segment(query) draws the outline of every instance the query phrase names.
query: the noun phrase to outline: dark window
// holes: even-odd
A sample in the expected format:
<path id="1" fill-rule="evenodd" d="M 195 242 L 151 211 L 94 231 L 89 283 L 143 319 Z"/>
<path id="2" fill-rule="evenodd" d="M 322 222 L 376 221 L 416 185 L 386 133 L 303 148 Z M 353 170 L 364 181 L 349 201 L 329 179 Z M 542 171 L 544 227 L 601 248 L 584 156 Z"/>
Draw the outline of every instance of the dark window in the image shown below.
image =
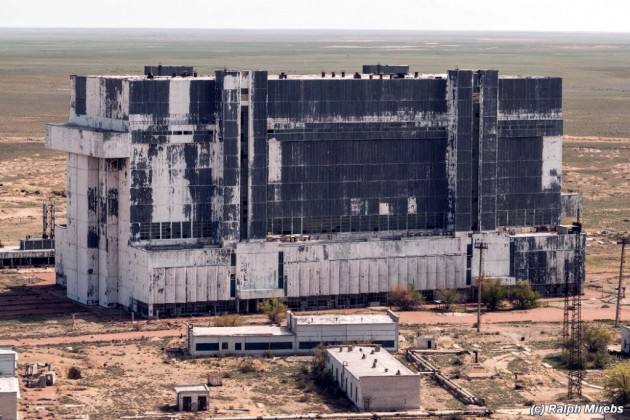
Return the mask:
<path id="1" fill-rule="evenodd" d="M 230 345 L 226 342 L 222 342 L 224 343 L 221 343 L 221 346 L 222 350 L 228 350 L 229 346 Z"/>
<path id="2" fill-rule="evenodd" d="M 374 341 L 374 344 L 377 344 L 387 348 L 394 348 L 395 346 L 395 342 L 392 340 L 387 340 L 385 341 Z"/>
<path id="3" fill-rule="evenodd" d="M 151 226 L 151 239 L 160 239 L 160 223 L 152 223 Z"/>
<path id="4" fill-rule="evenodd" d="M 236 255 L 234 252 L 232 255 L 231 253 L 231 258 L 230 265 L 232 266 L 236 266 Z"/>
<path id="5" fill-rule="evenodd" d="M 182 238 L 191 238 L 191 222 L 182 222 Z"/>
<path id="6" fill-rule="evenodd" d="M 198 238 L 202 237 L 202 222 L 196 221 L 194 222 L 193 223 L 193 236 L 194 238 Z"/>
<path id="7" fill-rule="evenodd" d="M 269 343 L 261 342 L 252 342 L 250 343 L 245 343 L 245 350 L 269 350 L 270 346 Z"/>
<path id="8" fill-rule="evenodd" d="M 173 222 L 172 225 L 171 233 L 171 237 L 174 239 L 178 239 L 181 238 L 181 223 L 179 222 Z"/>
<path id="9" fill-rule="evenodd" d="M 162 231 L 161 234 L 162 239 L 170 239 L 171 237 L 171 227 L 170 222 L 163 222 L 161 227 Z"/>
<path id="10" fill-rule="evenodd" d="M 273 350 L 290 350 L 294 347 L 292 342 L 271 342 L 270 345 L 270 349 Z"/>
<path id="11" fill-rule="evenodd" d="M 140 239 L 143 240 L 148 240 L 150 237 L 150 223 L 140 223 L 139 225 L 140 235 Z"/>
<path id="12" fill-rule="evenodd" d="M 196 346 L 196 351 L 218 351 L 219 349 L 219 344 L 217 343 L 197 343 Z"/>
<path id="13" fill-rule="evenodd" d="M 283 290 L 284 286 L 284 254 L 283 252 L 279 252 L 278 257 L 278 288 Z"/>
<path id="14" fill-rule="evenodd" d="M 316 347 L 321 343 L 319 342 L 299 342 L 299 349 L 312 349 Z"/>
<path id="15" fill-rule="evenodd" d="M 233 273 L 230 277 L 230 297 L 235 298 L 236 294 L 236 281 L 235 276 Z"/>
<path id="16" fill-rule="evenodd" d="M 239 351 L 242 350 L 242 345 L 239 341 L 239 343 L 235 343 L 235 350 Z"/>

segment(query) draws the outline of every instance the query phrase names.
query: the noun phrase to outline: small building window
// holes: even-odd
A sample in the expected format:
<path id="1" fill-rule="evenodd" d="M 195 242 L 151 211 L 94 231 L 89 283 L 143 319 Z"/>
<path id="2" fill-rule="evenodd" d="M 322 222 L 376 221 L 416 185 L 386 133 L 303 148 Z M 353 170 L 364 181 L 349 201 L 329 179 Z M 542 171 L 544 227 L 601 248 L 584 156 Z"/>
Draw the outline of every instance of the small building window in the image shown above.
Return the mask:
<path id="1" fill-rule="evenodd" d="M 239 343 L 235 343 L 235 350 L 238 351 L 242 350 L 242 345 L 239 341 Z"/>
<path id="2" fill-rule="evenodd" d="M 221 345 L 222 350 L 228 350 L 229 348 L 229 343 L 225 342 L 224 341 Z"/>
<path id="3" fill-rule="evenodd" d="M 196 351 L 218 351 L 219 349 L 219 344 L 217 343 L 196 343 Z"/>

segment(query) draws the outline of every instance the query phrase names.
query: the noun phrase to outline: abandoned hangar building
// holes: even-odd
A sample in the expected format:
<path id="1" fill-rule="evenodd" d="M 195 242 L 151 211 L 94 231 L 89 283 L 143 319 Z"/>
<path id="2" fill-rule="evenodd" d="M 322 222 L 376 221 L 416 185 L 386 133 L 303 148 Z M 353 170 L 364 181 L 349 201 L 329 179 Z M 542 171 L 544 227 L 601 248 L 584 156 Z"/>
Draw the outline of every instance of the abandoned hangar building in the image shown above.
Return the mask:
<path id="1" fill-rule="evenodd" d="M 562 217 L 576 216 L 580 196 L 561 193 L 562 136 L 562 79 L 554 77 L 500 76 L 497 70 L 451 70 L 441 75 L 410 73 L 407 66 L 365 66 L 362 72 L 313 75 L 272 75 L 265 71 L 216 71 L 213 76 L 199 76 L 191 67 L 147 67 L 143 76 L 71 76 L 70 123 L 47 125 L 46 146 L 67 153 L 67 224 L 56 227 L 56 270 L 58 283 L 66 286 L 68 297 L 87 305 L 122 306 L 146 316 L 253 310 L 259 298 L 286 297 L 290 308 L 305 309 L 359 306 L 387 300 L 387 290 L 396 285 L 412 285 L 429 296 L 438 288 L 471 289 L 480 263 L 476 241 L 484 241 L 484 274 L 508 281 L 527 280 L 544 295 L 562 294 L 564 281 L 583 278 L 584 233 L 558 225 Z"/>

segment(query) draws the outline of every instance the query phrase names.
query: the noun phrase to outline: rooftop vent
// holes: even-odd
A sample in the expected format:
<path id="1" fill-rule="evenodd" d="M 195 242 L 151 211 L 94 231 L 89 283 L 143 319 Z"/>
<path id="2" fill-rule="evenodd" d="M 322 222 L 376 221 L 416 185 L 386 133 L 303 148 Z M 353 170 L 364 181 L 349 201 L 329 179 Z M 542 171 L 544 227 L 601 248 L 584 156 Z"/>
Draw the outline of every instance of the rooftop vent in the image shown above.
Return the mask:
<path id="1" fill-rule="evenodd" d="M 384 65 L 378 64 L 376 65 L 363 65 L 363 69 L 362 74 L 380 74 L 382 73 L 387 74 L 392 74 L 405 75 L 409 73 L 409 65 Z"/>
<path id="2" fill-rule="evenodd" d="M 361 74 L 357 72 L 355 72 L 354 77 L 353 75 L 354 79 L 361 79 Z"/>
<path id="3" fill-rule="evenodd" d="M 321 73 L 321 77 L 324 78 L 325 78 L 326 74 L 323 70 Z"/>
<path id="4" fill-rule="evenodd" d="M 346 73 L 344 72 L 346 71 L 342 71 L 341 73 L 341 77 L 344 78 Z"/>
<path id="5" fill-rule="evenodd" d="M 401 371 L 399 370 L 397 370 L 396 375 L 401 375 Z"/>
<path id="6" fill-rule="evenodd" d="M 362 359 L 366 359 L 366 354 L 363 354 L 362 357 Z"/>
<path id="7" fill-rule="evenodd" d="M 144 66 L 144 75 L 147 76 L 150 74 L 154 76 L 166 76 L 174 74 L 181 74 L 186 73 L 189 75 L 194 73 L 194 68 L 191 66 L 168 66 L 159 65 L 155 66 Z"/>
<path id="8" fill-rule="evenodd" d="M 376 368 L 377 364 L 377 359 L 374 359 L 373 362 L 372 368 Z"/>

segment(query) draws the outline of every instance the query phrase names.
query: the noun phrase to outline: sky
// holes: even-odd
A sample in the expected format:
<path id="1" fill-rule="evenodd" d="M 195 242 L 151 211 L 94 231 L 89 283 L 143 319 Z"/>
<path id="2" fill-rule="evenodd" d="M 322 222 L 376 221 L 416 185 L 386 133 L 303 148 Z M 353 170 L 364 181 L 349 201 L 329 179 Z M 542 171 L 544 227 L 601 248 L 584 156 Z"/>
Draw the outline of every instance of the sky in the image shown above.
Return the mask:
<path id="1" fill-rule="evenodd" d="M 300 29 L 397 30 L 466 30 L 521 31 L 605 32 L 630 32 L 630 0 L 413 0 L 223 0 L 0 0 L 0 27 L 126 28 Z"/>

